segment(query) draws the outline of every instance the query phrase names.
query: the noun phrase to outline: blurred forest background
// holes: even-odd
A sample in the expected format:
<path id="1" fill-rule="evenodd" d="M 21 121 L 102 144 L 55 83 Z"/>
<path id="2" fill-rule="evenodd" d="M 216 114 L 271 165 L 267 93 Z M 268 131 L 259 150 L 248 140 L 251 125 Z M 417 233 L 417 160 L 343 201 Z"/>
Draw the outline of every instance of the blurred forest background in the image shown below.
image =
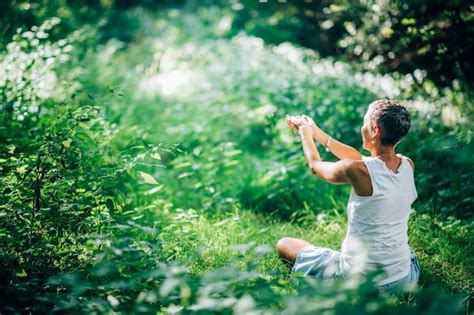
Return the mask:
<path id="1" fill-rule="evenodd" d="M 408 314 L 467 314 L 473 311 L 473 209 L 474 187 L 472 160 L 474 3 L 467 1 L 343 1 L 254 1 L 246 0 L 196 1 L 54 0 L 20 1 L 0 1 L 0 175 L 0 313 L 138 313 L 179 314 L 183 313 L 292 314 L 403 313 Z M 396 150 L 414 160 L 416 185 L 419 195 L 413 206 L 409 228 L 410 244 L 421 260 L 420 289 L 404 295 L 378 294 L 370 277 L 319 282 L 289 275 L 274 253 L 273 245 L 283 236 L 299 237 L 322 246 L 339 248 L 347 224 L 345 210 L 351 187 L 330 185 L 312 176 L 305 163 L 299 138 L 284 124 L 286 114 L 308 114 L 329 135 L 363 152 L 360 131 L 367 105 L 379 98 L 398 98 L 412 113 L 412 129 Z M 320 149 L 323 160 L 335 161 L 336 157 Z"/>

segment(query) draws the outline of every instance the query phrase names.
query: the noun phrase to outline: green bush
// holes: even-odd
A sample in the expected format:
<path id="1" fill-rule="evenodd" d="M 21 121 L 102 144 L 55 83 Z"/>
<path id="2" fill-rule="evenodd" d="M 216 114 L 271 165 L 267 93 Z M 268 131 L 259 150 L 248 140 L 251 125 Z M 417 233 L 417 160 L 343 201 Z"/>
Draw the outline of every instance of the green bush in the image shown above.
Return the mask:
<path id="1" fill-rule="evenodd" d="M 32 299 L 31 292 L 20 293 L 23 287 L 35 290 L 47 276 L 61 271 L 77 269 L 90 262 L 93 251 L 84 246 L 90 237 L 104 232 L 113 214 L 122 210 L 126 201 L 125 192 L 129 191 L 130 174 L 137 160 L 120 152 L 114 142 L 118 128 L 107 121 L 92 96 L 80 95 L 74 82 L 61 81 L 62 77 L 55 72 L 67 61 L 74 42 L 74 36 L 53 43 L 48 40 L 48 31 L 59 22 L 56 18 L 28 31 L 18 33 L 1 56 L 0 68 L 4 75 L 0 84 L 2 90 L 0 101 L 2 105 L 0 137 L 2 144 L 0 151 L 0 214 L 2 218 L 0 225 L 0 251 L 2 270 L 2 290 L 10 303 L 19 306 L 27 299 Z"/>

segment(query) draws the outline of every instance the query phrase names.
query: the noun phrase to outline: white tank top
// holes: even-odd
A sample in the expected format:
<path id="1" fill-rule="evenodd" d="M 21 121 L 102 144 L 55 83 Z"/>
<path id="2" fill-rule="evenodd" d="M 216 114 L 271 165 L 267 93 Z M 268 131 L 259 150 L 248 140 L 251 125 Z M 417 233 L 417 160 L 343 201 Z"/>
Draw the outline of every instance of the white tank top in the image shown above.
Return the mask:
<path id="1" fill-rule="evenodd" d="M 382 267 L 385 273 L 378 278 L 377 285 L 383 285 L 395 281 L 407 276 L 410 270 L 410 255 L 408 243 L 407 228 L 411 206 L 418 196 L 415 185 L 413 170 L 407 158 L 400 154 L 396 154 L 403 159 L 396 174 L 386 166 L 384 161 L 376 157 L 363 156 L 362 159 L 367 166 L 372 184 L 373 192 L 372 196 L 362 196 L 356 195 L 352 187 L 347 207 L 348 223 L 348 228 L 346 236 L 342 244 L 342 260 L 343 268 L 352 272 L 368 271 L 375 270 L 377 266 Z"/>

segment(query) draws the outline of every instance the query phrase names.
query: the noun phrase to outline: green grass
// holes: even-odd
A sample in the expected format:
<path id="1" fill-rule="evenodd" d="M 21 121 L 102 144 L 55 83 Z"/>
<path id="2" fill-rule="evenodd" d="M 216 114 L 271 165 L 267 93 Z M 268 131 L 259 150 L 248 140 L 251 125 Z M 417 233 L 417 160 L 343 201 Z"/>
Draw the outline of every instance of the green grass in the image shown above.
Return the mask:
<path id="1" fill-rule="evenodd" d="M 241 210 L 237 208 L 230 213 L 211 218 L 201 214 L 187 222 L 173 225 L 172 232 L 168 234 L 165 229 L 162 235 L 163 249 L 167 252 L 166 256 L 181 261 L 185 261 L 190 257 L 186 256 L 197 250 L 202 252 L 202 261 L 192 263 L 192 271 L 198 274 L 203 274 L 211 270 L 225 265 L 235 258 L 235 251 L 230 250 L 231 246 L 241 244 L 268 245 L 273 252 L 275 243 L 281 238 L 287 236 L 302 238 L 321 246 L 337 247 L 343 236 L 343 222 L 337 218 L 314 218 L 315 222 L 310 226 L 299 226 L 293 223 L 279 221 L 260 215 L 248 210 Z M 269 259 L 265 260 L 262 266 L 263 270 L 284 269 L 275 255 Z M 175 251 L 179 247 L 179 252 Z"/>
<path id="2" fill-rule="evenodd" d="M 274 246 L 279 239 L 286 236 L 304 239 L 315 245 L 340 250 L 340 245 L 344 237 L 347 221 L 341 209 L 332 212 L 316 214 L 308 209 L 295 211 L 295 219 L 291 221 L 276 220 L 270 216 L 261 215 L 250 210 L 243 210 L 237 206 L 228 212 L 208 215 L 203 211 L 191 209 L 168 212 L 166 218 L 161 214 L 157 214 L 161 221 L 163 230 L 159 240 L 163 245 L 164 256 L 172 261 L 189 262 L 188 266 L 194 275 L 203 275 L 217 268 L 223 267 L 233 261 L 243 265 L 252 259 L 252 248 L 266 244 L 273 253 L 259 262 L 260 271 L 276 270 L 286 272 L 286 267 L 281 263 L 274 250 Z M 454 221 L 450 224 L 444 224 L 445 221 L 415 212 L 411 214 L 409 242 L 420 260 L 421 270 L 419 288 L 434 287 L 452 293 L 468 294 L 467 299 L 472 299 L 472 286 L 473 258 L 464 251 L 472 240 L 471 226 L 460 221 Z M 250 244 L 248 253 L 242 257 L 232 246 L 241 244 Z M 199 259 L 195 260 L 193 255 L 199 251 Z"/>

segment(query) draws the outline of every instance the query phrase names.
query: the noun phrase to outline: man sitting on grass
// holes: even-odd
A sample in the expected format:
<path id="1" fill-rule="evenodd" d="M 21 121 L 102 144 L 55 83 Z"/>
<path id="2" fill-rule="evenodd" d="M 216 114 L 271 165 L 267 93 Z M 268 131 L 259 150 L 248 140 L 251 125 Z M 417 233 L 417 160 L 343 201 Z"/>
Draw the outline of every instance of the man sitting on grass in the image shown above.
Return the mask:
<path id="1" fill-rule="evenodd" d="M 377 286 L 382 291 L 414 288 L 418 281 L 420 270 L 418 259 L 408 244 L 407 225 L 412 203 L 417 199 L 417 193 L 414 181 L 414 164 L 409 158 L 395 152 L 395 147 L 408 132 L 410 127 L 410 116 L 407 109 L 394 100 L 381 99 L 370 104 L 365 115 L 361 132 L 364 149 L 370 152 L 370 156 L 364 156 L 355 149 L 332 138 L 320 129 L 310 117 L 304 115 L 285 118 L 287 125 L 300 133 L 306 159 L 313 174 L 332 184 L 350 184 L 352 187 L 347 207 L 348 229 L 340 251 L 315 246 L 304 240 L 286 237 L 278 241 L 276 248 L 281 259 L 290 267 L 292 272 L 301 272 L 305 275 L 322 279 L 333 278 L 340 275 L 362 271 L 366 272 L 382 268 L 384 274 L 377 279 Z M 313 137 L 341 160 L 337 162 L 323 162 L 313 141 Z"/>

